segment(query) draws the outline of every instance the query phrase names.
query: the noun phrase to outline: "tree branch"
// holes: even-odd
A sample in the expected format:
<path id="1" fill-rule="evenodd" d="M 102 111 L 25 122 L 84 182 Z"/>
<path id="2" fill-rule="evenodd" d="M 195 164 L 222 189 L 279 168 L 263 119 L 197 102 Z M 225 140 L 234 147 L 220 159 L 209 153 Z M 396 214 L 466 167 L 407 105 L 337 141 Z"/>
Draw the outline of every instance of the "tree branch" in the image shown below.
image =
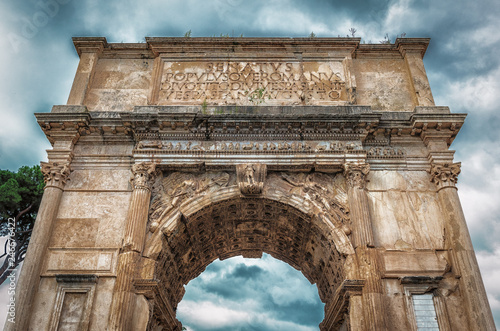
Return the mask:
<path id="1" fill-rule="evenodd" d="M 26 213 L 33 207 L 34 203 L 31 203 L 27 208 L 19 212 L 17 216 L 15 218 L 16 226 L 18 222 L 21 217 Z"/>
<path id="2" fill-rule="evenodd" d="M 0 284 L 3 284 L 4 282 L 10 274 L 11 274 L 14 268 L 12 268 L 12 270 L 9 270 L 9 256 L 7 256 L 4 260 L 0 268 Z"/>

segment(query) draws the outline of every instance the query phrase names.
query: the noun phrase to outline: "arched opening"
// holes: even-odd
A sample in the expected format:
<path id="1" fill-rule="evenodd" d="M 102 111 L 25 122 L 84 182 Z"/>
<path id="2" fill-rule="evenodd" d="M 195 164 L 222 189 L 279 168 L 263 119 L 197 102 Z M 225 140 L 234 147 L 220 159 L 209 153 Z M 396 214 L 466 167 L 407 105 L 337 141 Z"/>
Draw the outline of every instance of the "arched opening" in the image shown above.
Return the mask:
<path id="1" fill-rule="evenodd" d="M 287 264 L 264 253 L 262 259 L 246 259 L 240 256 L 234 257 L 223 261 L 217 260 L 210 264 L 202 274 L 185 285 L 186 292 L 177 309 L 177 317 L 188 330 L 297 330 L 308 331 L 317 330 L 319 324 L 324 318 L 324 306 L 319 297 L 317 287 L 309 282 L 301 273 Z"/>
<path id="2" fill-rule="evenodd" d="M 154 261 L 154 271 L 151 278 L 156 282 L 156 296 L 162 299 L 150 300 L 150 310 L 149 329 L 163 329 L 174 330 L 181 325 L 176 319 L 177 308 L 185 293 L 184 286 L 201 274 L 209 264 L 218 259 L 224 260 L 239 255 L 248 258 L 259 258 L 266 253 L 300 271 L 311 284 L 315 284 L 321 301 L 326 304 L 325 313 L 330 307 L 337 289 L 346 278 L 344 267 L 347 255 L 354 253 L 349 240 L 341 228 L 347 224 L 337 217 L 340 213 L 330 213 L 330 209 L 336 208 L 333 202 L 329 203 L 324 196 L 312 192 L 313 188 L 308 188 L 310 192 L 301 197 L 295 186 L 285 180 L 278 174 L 271 174 L 268 178 L 268 186 L 261 194 L 253 196 L 241 194 L 237 186 L 229 185 L 215 188 L 211 194 L 185 194 L 185 200 L 179 203 L 175 199 L 187 190 L 200 191 L 194 184 L 197 178 L 189 177 L 174 185 L 168 176 L 169 187 L 182 187 L 181 191 L 168 193 L 170 199 L 166 207 L 152 209 L 160 218 L 152 217 L 152 232 L 146 246 L 145 255 Z M 218 174 L 201 181 L 207 185 L 220 179 Z M 335 195 L 330 194 L 330 200 Z"/>

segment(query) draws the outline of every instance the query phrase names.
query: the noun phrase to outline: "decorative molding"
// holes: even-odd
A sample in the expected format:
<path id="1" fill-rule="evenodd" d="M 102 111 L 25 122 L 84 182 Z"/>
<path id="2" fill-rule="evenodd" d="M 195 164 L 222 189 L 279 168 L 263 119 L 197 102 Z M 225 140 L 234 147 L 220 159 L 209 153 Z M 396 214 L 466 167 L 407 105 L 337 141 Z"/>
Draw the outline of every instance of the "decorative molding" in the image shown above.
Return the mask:
<path id="1" fill-rule="evenodd" d="M 349 306 L 349 301 L 352 296 L 361 295 L 366 280 L 353 280 L 345 279 L 337 289 L 332 300 L 325 309 L 325 317 L 323 321 L 320 325 L 320 330 L 339 330 L 344 320 L 344 316 L 348 314 Z"/>
<path id="2" fill-rule="evenodd" d="M 264 183 L 267 171 L 267 168 L 265 164 L 240 164 L 236 166 L 237 180 L 238 186 L 241 192 L 245 195 L 256 195 L 261 193 L 264 186 Z"/>
<path id="3" fill-rule="evenodd" d="M 69 329 L 82 330 L 88 330 L 90 326 L 90 320 L 97 282 L 98 275 L 69 274 L 56 274 L 57 288 L 57 293 L 49 328 L 52 331 Z M 78 314 L 79 310 L 77 306 L 81 306 L 81 314 Z"/>
<path id="4" fill-rule="evenodd" d="M 406 154 L 405 150 L 401 148 L 396 148 L 389 146 L 378 146 L 374 147 L 371 147 L 367 152 L 367 158 L 382 159 L 404 158 L 405 158 Z"/>
<path id="5" fill-rule="evenodd" d="M 449 163 L 441 164 L 432 164 L 430 169 L 431 181 L 436 184 L 439 190 L 446 187 L 455 187 L 456 183 L 457 183 L 458 177 L 461 171 L 461 163 L 460 162 L 456 163 L 448 164 Z"/>
<path id="6" fill-rule="evenodd" d="M 187 153 L 191 155 L 194 153 L 202 154 L 211 153 L 237 154 L 254 153 L 270 154 L 295 153 L 306 153 L 317 154 L 318 152 L 330 154 L 333 153 L 364 153 L 360 140 L 356 140 L 344 141 L 345 140 L 327 141 L 314 141 L 288 140 L 261 141 L 257 140 L 251 141 L 243 140 L 231 141 L 227 142 L 223 141 L 179 140 L 168 141 L 166 140 L 142 140 L 137 143 L 134 153 L 141 154 L 149 154 L 153 149 L 155 153 L 170 154 Z M 254 138 L 259 140 L 259 137 Z"/>
<path id="7" fill-rule="evenodd" d="M 361 164 L 355 163 L 344 163 L 344 176 L 346 177 L 349 187 L 358 188 L 364 189 L 366 182 L 366 176 L 370 170 L 370 165 L 365 163 Z"/>
<path id="8" fill-rule="evenodd" d="M 428 277 L 414 276 L 412 277 L 404 277 L 400 280 L 404 290 L 407 313 L 410 330 L 414 331 L 418 330 L 414 304 L 413 303 L 413 295 L 432 294 L 433 298 L 434 307 L 439 327 L 439 330 L 446 331 L 451 331 L 451 328 L 444 298 L 439 293 L 438 287 L 443 278 L 444 277 Z"/>
<path id="9" fill-rule="evenodd" d="M 136 279 L 132 282 L 134 283 L 135 293 L 143 295 L 154 304 L 154 309 L 149 313 L 151 314 L 150 318 L 154 318 L 153 314 L 158 314 L 158 317 L 165 322 L 169 330 L 181 330 L 181 323 L 176 318 L 176 309 L 173 308 L 168 298 L 165 294 L 163 288 L 158 280 L 154 279 Z"/>

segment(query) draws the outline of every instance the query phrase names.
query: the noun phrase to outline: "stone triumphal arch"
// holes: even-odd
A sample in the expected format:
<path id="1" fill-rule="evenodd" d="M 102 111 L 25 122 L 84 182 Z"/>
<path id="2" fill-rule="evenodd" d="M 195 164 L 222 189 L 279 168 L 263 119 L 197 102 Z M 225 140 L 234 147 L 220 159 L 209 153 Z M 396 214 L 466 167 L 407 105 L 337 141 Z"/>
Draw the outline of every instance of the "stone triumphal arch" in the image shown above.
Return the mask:
<path id="1" fill-rule="evenodd" d="M 53 146 L 42 166 L 46 188 L 16 293 L 16 324 L 5 324 L 8 330 L 180 330 L 182 326 L 176 318 L 176 308 L 184 293 L 184 286 L 214 260 L 236 256 L 259 257 L 266 252 L 300 270 L 317 287 L 326 312 L 320 330 L 420 330 L 423 326 L 441 330 L 494 330 L 494 324 L 455 186 L 461 168 L 448 148 L 464 123 L 465 115 L 452 113 L 447 107 L 435 106 L 422 61 L 429 39 L 398 39 L 395 44 L 361 44 L 358 38 L 146 38 L 146 44 L 107 43 L 106 38 L 74 38 L 80 61 L 67 104 L 53 107 L 51 112 L 35 114 L 39 124 Z"/>

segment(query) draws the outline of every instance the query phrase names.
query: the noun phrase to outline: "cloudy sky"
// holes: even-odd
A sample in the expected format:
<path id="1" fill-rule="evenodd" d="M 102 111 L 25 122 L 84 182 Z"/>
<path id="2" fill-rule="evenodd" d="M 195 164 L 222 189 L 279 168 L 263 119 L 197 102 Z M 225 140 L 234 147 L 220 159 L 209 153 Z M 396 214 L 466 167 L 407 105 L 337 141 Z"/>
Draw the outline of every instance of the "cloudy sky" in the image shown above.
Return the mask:
<path id="1" fill-rule="evenodd" d="M 496 321 L 500 326 L 500 179 L 500 147 L 496 132 L 500 117 L 497 107 L 500 103 L 500 2 L 496 0 L 470 1 L 459 0 L 419 1 L 404 0 L 338 1 L 327 0 L 307 1 L 277 0 L 162 0 L 139 1 L 123 0 L 0 0 L 0 168 L 14 170 L 23 165 L 33 165 L 44 159 L 49 145 L 35 121 L 33 112 L 49 112 L 53 104 L 65 104 L 78 62 L 71 40 L 72 36 L 105 36 L 111 42 L 140 42 L 147 36 L 182 36 L 190 29 L 193 37 L 225 34 L 252 37 L 274 36 L 287 37 L 306 37 L 313 31 L 319 37 L 345 36 L 353 26 L 365 42 L 379 43 L 387 33 L 393 41 L 396 35 L 403 33 L 408 37 L 428 37 L 433 38 L 424 60 L 437 105 L 449 105 L 453 112 L 469 113 L 466 123 L 452 147 L 457 150 L 456 161 L 462 161 L 462 173 L 459 179 L 459 191 Z M 180 319 L 193 330 L 315 330 L 323 315 L 316 288 L 310 286 L 302 275 L 285 264 L 266 256 L 260 260 L 232 259 L 210 265 L 205 273 L 191 282 L 179 310 Z M 0 320 L 5 313 L 0 309 Z"/>

